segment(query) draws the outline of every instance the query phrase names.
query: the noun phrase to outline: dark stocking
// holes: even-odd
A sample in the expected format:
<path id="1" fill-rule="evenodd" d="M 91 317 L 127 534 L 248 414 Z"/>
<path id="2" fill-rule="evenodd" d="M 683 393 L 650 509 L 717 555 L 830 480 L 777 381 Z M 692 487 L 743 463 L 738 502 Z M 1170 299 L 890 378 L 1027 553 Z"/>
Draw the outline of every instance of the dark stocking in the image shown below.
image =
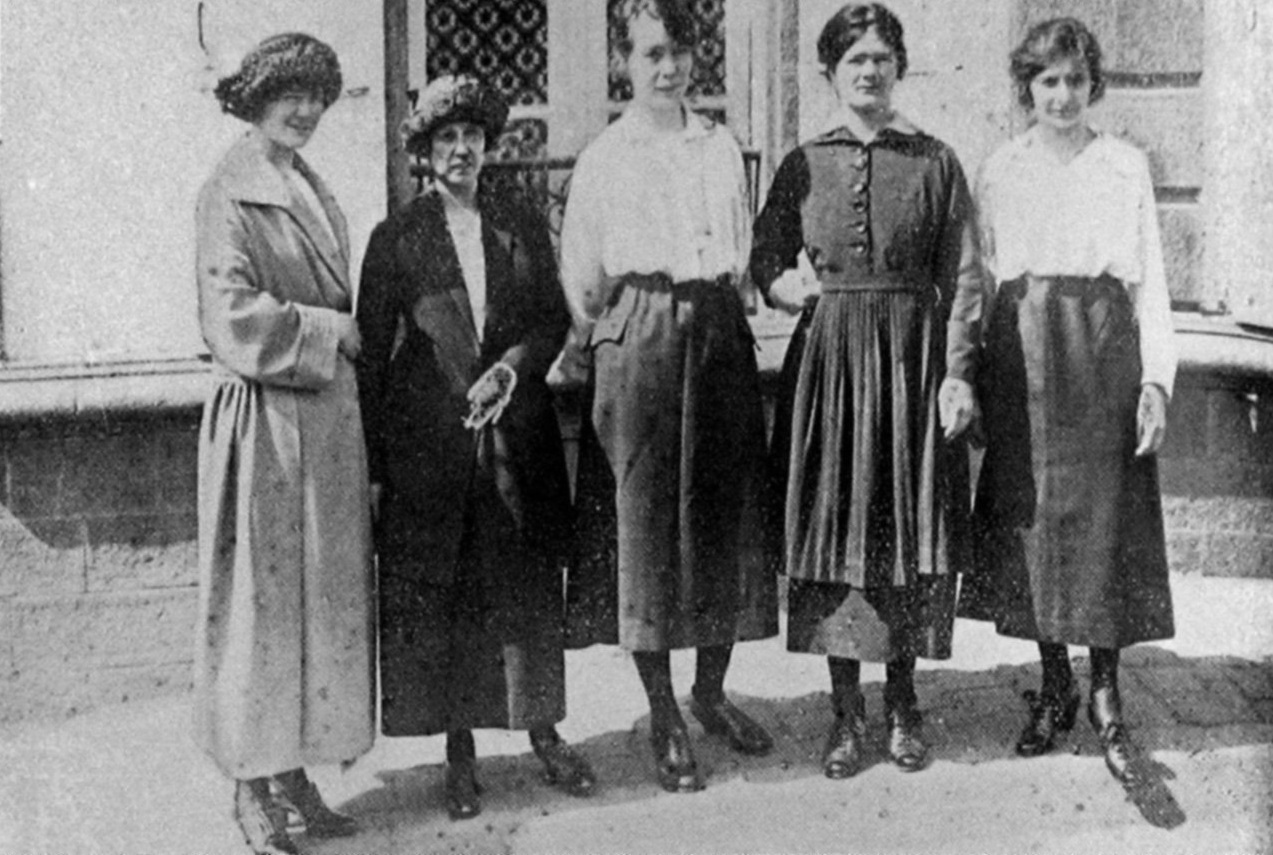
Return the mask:
<path id="1" fill-rule="evenodd" d="M 827 657 L 831 681 L 833 710 L 838 717 L 856 711 L 855 701 L 859 695 L 860 675 L 860 660 L 835 657 Z"/>
<path id="2" fill-rule="evenodd" d="M 1099 689 L 1106 688 L 1117 692 L 1118 686 L 1118 670 L 1120 658 L 1120 650 L 1116 648 L 1109 648 L 1091 647 L 1090 651 L 1091 669 L 1091 688 L 1093 692 Z"/>
<path id="3" fill-rule="evenodd" d="M 1043 698 L 1055 701 L 1068 697 L 1071 692 L 1073 678 L 1068 650 L 1065 644 L 1060 643 L 1040 641 L 1038 645 L 1043 672 L 1041 693 Z"/>
<path id="4" fill-rule="evenodd" d="M 903 656 L 886 663 L 885 705 L 887 709 L 913 710 L 918 703 L 914 688 L 915 657 L 911 656 Z"/>
<path id="5" fill-rule="evenodd" d="M 632 654 L 650 705 L 652 717 L 661 720 L 680 717 L 672 684 L 669 653 L 665 651 L 639 651 Z"/>
<path id="6" fill-rule="evenodd" d="M 722 698 L 724 693 L 723 684 L 732 653 L 732 645 L 705 646 L 697 649 L 695 679 L 693 690 L 694 697 L 707 704 L 714 704 Z"/>

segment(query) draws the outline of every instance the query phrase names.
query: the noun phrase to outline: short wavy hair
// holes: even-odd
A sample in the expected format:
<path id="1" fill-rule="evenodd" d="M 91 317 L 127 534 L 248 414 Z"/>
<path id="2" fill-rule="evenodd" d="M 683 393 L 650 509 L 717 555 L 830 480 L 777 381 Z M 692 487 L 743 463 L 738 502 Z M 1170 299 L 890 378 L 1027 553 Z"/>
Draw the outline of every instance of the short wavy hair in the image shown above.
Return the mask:
<path id="1" fill-rule="evenodd" d="M 633 46 L 629 28 L 632 22 L 639 14 L 646 14 L 655 19 L 662 21 L 670 39 L 675 45 L 686 48 L 694 48 L 699 42 L 699 26 L 688 0 L 624 0 L 613 20 L 614 30 L 614 49 L 624 58 L 630 57 Z"/>
<path id="2" fill-rule="evenodd" d="M 342 76 L 337 55 L 329 45 L 307 34 L 293 32 L 276 35 L 264 40 L 244 57 L 237 71 L 219 80 L 214 92 L 224 112 L 248 122 L 256 122 L 261 118 L 267 105 L 289 90 L 299 89 L 316 93 L 327 107 L 336 101 L 342 89 Z"/>
<path id="3" fill-rule="evenodd" d="M 817 41 L 818 62 L 823 66 L 823 73 L 829 79 L 834 76 L 835 70 L 846 52 L 873 27 L 881 41 L 893 51 L 898 64 L 898 79 L 903 78 L 908 68 L 908 57 L 904 41 L 904 31 L 900 19 L 889 9 L 881 3 L 857 4 L 850 3 L 845 5 L 826 22 Z"/>
<path id="4" fill-rule="evenodd" d="M 507 121 L 509 107 L 502 97 L 490 87 L 467 75 L 446 75 L 434 79 L 420 94 L 416 109 L 400 124 L 400 132 L 405 149 L 413 155 L 427 156 L 430 150 L 433 133 L 443 125 L 459 122 L 469 122 L 481 126 L 485 134 L 487 150 L 494 147 Z"/>
<path id="5" fill-rule="evenodd" d="M 1047 20 L 1032 26 L 1010 56 L 1010 71 L 1019 104 L 1028 111 L 1034 108 L 1030 85 L 1039 74 L 1058 62 L 1068 59 L 1079 59 L 1085 64 L 1091 81 L 1090 103 L 1095 103 L 1103 97 L 1106 87 L 1102 66 L 1102 51 L 1096 38 L 1082 22 L 1072 17 L 1061 17 Z"/>

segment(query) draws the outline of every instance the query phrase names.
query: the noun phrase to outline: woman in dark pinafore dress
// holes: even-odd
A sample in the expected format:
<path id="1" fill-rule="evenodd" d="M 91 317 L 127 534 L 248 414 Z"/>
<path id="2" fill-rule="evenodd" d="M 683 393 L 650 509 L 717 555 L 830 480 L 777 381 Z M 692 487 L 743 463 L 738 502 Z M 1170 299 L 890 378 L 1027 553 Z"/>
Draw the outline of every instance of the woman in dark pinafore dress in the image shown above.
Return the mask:
<path id="1" fill-rule="evenodd" d="M 913 684 L 915 658 L 949 658 L 956 586 L 968 547 L 969 468 L 966 442 L 957 439 L 973 419 L 972 379 L 982 299 L 970 195 L 959 163 L 951 148 L 916 128 L 891 109 L 891 87 L 907 70 L 901 23 L 881 4 L 850 4 L 829 19 L 818 42 L 819 59 L 841 105 L 829 130 L 785 157 L 755 227 L 750 272 L 770 304 L 801 315 L 785 361 L 771 454 L 775 472 L 773 494 L 785 495 L 785 562 L 789 585 L 788 649 L 828 656 L 835 716 L 823 762 L 827 777 L 847 778 L 861 766 L 865 710 L 859 688 L 860 660 L 888 663 L 885 701 L 890 731 L 890 756 L 905 771 L 921 769 L 927 758 Z M 810 261 L 817 280 L 797 267 L 802 249 Z"/>
<path id="2" fill-rule="evenodd" d="M 1065 645 L 1084 644 L 1091 651 L 1090 719 L 1101 740 L 1107 765 L 1119 781 L 1134 784 L 1139 774 L 1122 716 L 1116 675 L 1121 647 L 1174 634 L 1155 453 L 1163 440 L 1166 404 L 1175 374 L 1171 320 L 1152 184 L 1146 159 L 1138 149 L 1088 127 L 1086 110 L 1103 92 L 1099 46 L 1089 31 L 1075 19 L 1055 19 L 1034 27 L 1011 58 L 1020 104 L 1031 113 L 1033 127 L 995 152 L 982 171 L 977 197 L 987 265 L 997 284 L 980 381 L 988 445 L 978 485 L 975 516 L 979 564 L 961 593 L 960 614 L 994 620 L 1001 634 L 1038 641 L 1043 668 L 1041 693 L 1027 693 L 1032 715 L 1015 748 L 1029 757 L 1052 749 L 1057 732 L 1072 727 L 1079 702 Z"/>

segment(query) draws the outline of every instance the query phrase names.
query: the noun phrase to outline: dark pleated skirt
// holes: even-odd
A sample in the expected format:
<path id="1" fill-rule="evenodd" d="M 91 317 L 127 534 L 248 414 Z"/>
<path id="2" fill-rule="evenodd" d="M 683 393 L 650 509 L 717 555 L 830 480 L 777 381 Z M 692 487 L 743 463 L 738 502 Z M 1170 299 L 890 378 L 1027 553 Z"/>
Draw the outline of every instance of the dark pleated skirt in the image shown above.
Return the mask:
<path id="1" fill-rule="evenodd" d="M 783 521 L 786 571 L 790 577 L 788 649 L 872 661 L 888 661 L 904 654 L 944 659 L 950 656 L 957 572 L 967 564 L 969 553 L 968 507 L 970 498 L 967 445 L 943 442 L 938 422 L 937 392 L 944 375 L 944 327 L 929 292 L 881 290 L 824 293 L 814 308 L 803 315 L 791 343 L 784 368 L 771 455 L 771 491 L 785 494 Z"/>
<path id="2" fill-rule="evenodd" d="M 560 722 L 565 716 L 564 635 L 561 567 L 530 549 L 519 555 L 492 556 L 483 550 L 481 526 L 470 517 L 456 572 L 450 585 L 424 581 L 410 563 L 403 569 L 382 560 L 380 576 L 380 640 L 381 730 L 387 736 L 427 736 L 459 728 L 525 729 Z"/>
<path id="3" fill-rule="evenodd" d="M 1174 635 L 1156 458 L 1134 458 L 1141 373 L 1138 332 L 1126 287 L 1115 278 L 1030 277 L 1001 284 L 988 327 L 985 359 L 979 385 L 988 442 L 976 497 L 977 569 L 964 582 L 959 614 L 994 621 L 1000 634 L 1043 641 L 1112 648 Z"/>
<path id="4" fill-rule="evenodd" d="M 765 426 L 753 340 L 740 297 L 729 282 L 672 283 L 663 276 L 629 276 L 619 287 L 615 302 L 593 330 L 595 385 L 592 419 L 596 443 L 610 467 L 613 503 L 597 500 L 596 486 L 608 483 L 603 475 L 580 483 L 578 518 L 585 532 L 605 533 L 607 512 L 615 515 L 613 569 L 607 568 L 605 547 L 583 547 L 587 564 L 572 571 L 592 576 L 593 593 L 571 584 L 570 603 L 598 605 L 601 617 L 590 630 L 595 640 L 614 640 L 628 650 L 652 651 L 728 644 L 777 634 L 777 584 L 761 550 L 760 496 Z M 579 645 L 588 632 L 572 632 L 572 645 Z M 580 478 L 586 478 L 586 457 L 580 456 Z M 606 627 L 606 609 L 613 608 L 614 618 Z M 612 599 L 603 592 L 607 585 L 616 592 Z"/>

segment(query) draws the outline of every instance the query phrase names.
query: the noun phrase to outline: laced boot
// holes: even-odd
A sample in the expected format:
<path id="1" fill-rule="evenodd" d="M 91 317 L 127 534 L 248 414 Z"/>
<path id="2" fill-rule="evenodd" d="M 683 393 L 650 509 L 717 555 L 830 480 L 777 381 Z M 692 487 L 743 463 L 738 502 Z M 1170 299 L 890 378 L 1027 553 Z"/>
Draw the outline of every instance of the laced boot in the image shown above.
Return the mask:
<path id="1" fill-rule="evenodd" d="M 917 701 L 911 679 L 904 674 L 887 682 L 884 693 L 887 722 L 889 733 L 889 754 L 895 765 L 905 772 L 919 771 L 926 766 L 928 758 L 928 746 L 922 735 L 922 716 L 917 707 Z"/>
<path id="2" fill-rule="evenodd" d="M 835 716 L 824 749 L 822 763 L 825 776 L 831 779 L 843 779 L 854 776 L 862 767 L 866 729 L 864 698 L 855 688 L 850 697 L 833 697 Z"/>
<path id="3" fill-rule="evenodd" d="M 1026 692 L 1022 693 L 1030 709 L 1030 719 L 1015 745 L 1016 754 L 1026 757 L 1039 756 L 1052 750 L 1058 734 L 1069 731 L 1073 728 L 1080 700 L 1078 692 L 1071 685 L 1062 694 Z"/>

